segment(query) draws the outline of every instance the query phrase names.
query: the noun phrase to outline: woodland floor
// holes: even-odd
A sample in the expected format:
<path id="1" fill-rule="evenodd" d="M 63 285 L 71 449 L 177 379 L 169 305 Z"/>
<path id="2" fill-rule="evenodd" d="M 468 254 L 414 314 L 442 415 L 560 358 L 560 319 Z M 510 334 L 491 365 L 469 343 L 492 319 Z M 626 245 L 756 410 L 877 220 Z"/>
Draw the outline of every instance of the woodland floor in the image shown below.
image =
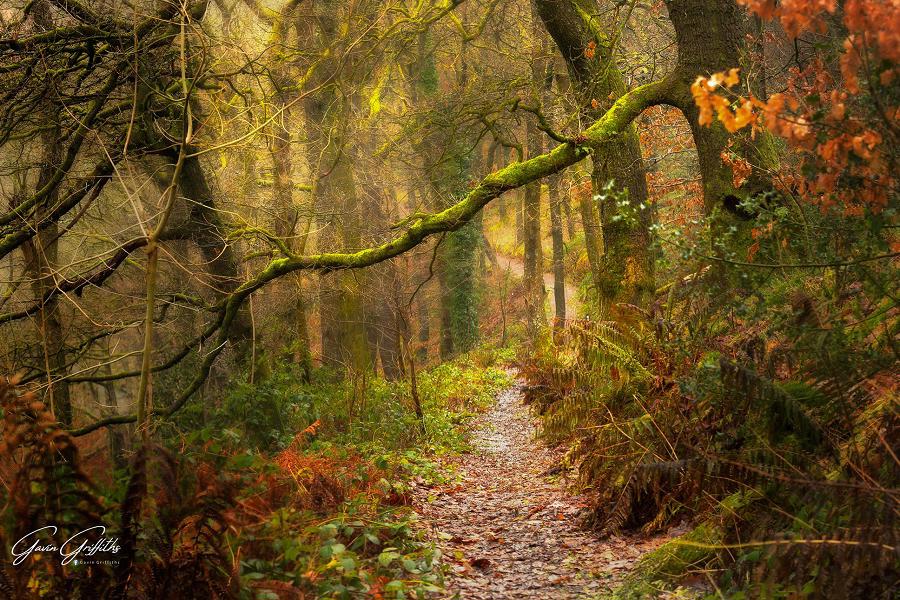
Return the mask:
<path id="1" fill-rule="evenodd" d="M 447 598 L 478 600 L 523 599 L 571 599 L 594 598 L 607 591 L 630 570 L 642 554 L 659 546 L 666 538 L 622 537 L 602 539 L 579 527 L 578 522 L 585 505 L 585 498 L 566 492 L 564 481 L 552 474 L 561 463 L 561 455 L 535 439 L 535 425 L 522 401 L 521 384 L 517 383 L 499 394 L 495 406 L 476 423 L 472 441 L 476 451 L 458 458 L 459 483 L 441 488 L 419 489 L 415 504 L 423 523 L 440 545 L 450 570 Z"/>

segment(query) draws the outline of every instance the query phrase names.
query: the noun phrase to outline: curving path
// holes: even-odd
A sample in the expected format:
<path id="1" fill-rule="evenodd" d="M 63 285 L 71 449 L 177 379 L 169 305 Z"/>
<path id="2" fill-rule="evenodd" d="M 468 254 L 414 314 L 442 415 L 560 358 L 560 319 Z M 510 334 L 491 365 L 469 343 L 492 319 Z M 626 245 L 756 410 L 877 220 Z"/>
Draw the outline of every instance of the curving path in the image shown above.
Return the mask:
<path id="1" fill-rule="evenodd" d="M 565 493 L 563 483 L 548 475 L 560 464 L 561 455 L 533 439 L 535 430 L 526 407 L 522 405 L 521 382 L 499 394 L 496 404 L 479 422 L 473 441 L 477 451 L 460 458 L 461 482 L 438 489 L 419 489 L 414 502 L 423 522 L 440 545 L 450 572 L 446 597 L 470 600 L 538 599 L 543 600 L 596 598 L 627 572 L 641 554 L 660 545 L 664 539 L 628 538 L 601 539 L 577 526 L 585 499 Z"/>
<path id="2" fill-rule="evenodd" d="M 519 258 L 496 252 L 497 266 L 502 269 L 520 277 L 524 277 L 524 262 Z M 580 306 L 578 294 L 576 287 L 566 280 L 564 287 L 567 319 L 575 318 L 578 314 Z M 548 317 L 552 319 L 555 314 L 554 279 L 552 272 L 545 272 L 543 275 L 543 280 L 549 307 L 548 310 Z"/>

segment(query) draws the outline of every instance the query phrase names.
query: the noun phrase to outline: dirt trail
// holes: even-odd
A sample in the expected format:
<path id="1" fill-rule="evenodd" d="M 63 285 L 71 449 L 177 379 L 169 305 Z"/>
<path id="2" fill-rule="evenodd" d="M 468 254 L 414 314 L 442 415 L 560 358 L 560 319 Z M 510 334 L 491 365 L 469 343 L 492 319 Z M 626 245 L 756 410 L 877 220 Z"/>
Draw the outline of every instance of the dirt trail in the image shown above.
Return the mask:
<path id="1" fill-rule="evenodd" d="M 546 475 L 560 464 L 561 456 L 534 439 L 534 425 L 522 401 L 521 384 L 517 383 L 499 395 L 495 407 L 479 421 L 473 440 L 477 451 L 460 458 L 459 468 L 463 478 L 460 484 L 441 489 L 423 489 L 418 492 L 416 502 L 422 521 L 438 541 L 452 572 L 445 597 L 474 600 L 533 599 L 580 599 L 597 597 L 627 572 L 641 554 L 658 546 L 663 539 L 623 538 L 601 539 L 579 528 L 577 522 L 585 499 L 565 493 L 563 483 Z"/>

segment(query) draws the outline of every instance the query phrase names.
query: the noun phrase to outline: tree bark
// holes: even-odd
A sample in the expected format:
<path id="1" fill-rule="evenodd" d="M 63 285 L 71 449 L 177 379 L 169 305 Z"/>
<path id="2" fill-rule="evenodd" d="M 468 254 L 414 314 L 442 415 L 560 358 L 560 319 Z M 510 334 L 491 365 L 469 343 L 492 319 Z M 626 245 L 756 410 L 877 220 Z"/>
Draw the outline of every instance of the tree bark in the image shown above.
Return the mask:
<path id="1" fill-rule="evenodd" d="M 578 205 L 585 241 L 585 247 L 592 280 L 596 287 L 596 282 L 601 281 L 603 277 L 602 264 L 603 245 L 601 228 L 598 214 L 592 196 L 582 193 L 578 195 Z"/>
<path id="2" fill-rule="evenodd" d="M 593 251 L 588 251 L 588 259 L 598 261 L 590 266 L 600 301 L 645 304 L 654 289 L 653 259 L 649 252 L 651 213 L 647 208 L 648 197 L 645 172 L 636 130 L 630 123 L 620 134 L 596 149 L 593 155 L 592 181 L 595 195 L 603 202 L 600 208 L 603 250 L 602 259 Z M 623 78 L 617 66 L 613 43 L 603 32 L 597 16 L 598 10 L 593 0 L 533 0 L 535 9 L 565 60 L 571 76 L 577 87 L 578 102 L 586 116 L 594 118 L 609 108 L 626 90 Z M 582 206 L 582 217 L 589 226 L 595 220 L 587 214 L 587 206 Z M 604 194 L 610 181 L 614 190 L 622 193 Z"/>
<path id="3" fill-rule="evenodd" d="M 750 21 L 745 12 L 732 0 L 711 3 L 700 0 L 666 0 L 669 16 L 675 30 L 678 53 L 677 69 L 668 77 L 671 81 L 667 102 L 680 109 L 689 122 L 698 156 L 704 191 L 704 202 L 707 214 L 724 202 L 728 206 L 735 206 L 739 199 L 771 187 L 770 179 L 765 170 L 776 162 L 772 137 L 763 132 L 753 141 L 730 135 L 719 122 L 715 121 L 709 126 L 699 125 L 699 111 L 690 92 L 690 86 L 699 75 L 705 76 L 744 65 L 744 58 L 750 55 L 746 47 Z M 754 167 L 748 182 L 739 190 L 734 187 L 732 170 L 722 162 L 721 154 L 730 146 L 732 150 L 745 156 Z"/>
<path id="4" fill-rule="evenodd" d="M 342 67 L 336 61 L 341 52 L 332 50 L 324 59 L 325 63 L 317 72 L 316 91 L 305 101 L 304 108 L 310 129 L 310 163 L 314 174 L 313 199 L 319 230 L 318 251 L 332 250 L 338 247 L 359 248 L 361 244 L 361 227 L 358 210 L 359 206 L 351 161 L 346 151 L 349 110 L 347 97 L 340 90 L 339 71 Z M 363 320 L 360 316 L 362 311 L 361 292 L 358 280 L 347 272 L 321 275 L 319 299 L 323 365 L 334 367 L 343 366 L 359 372 L 367 371 L 371 359 Z M 318 34 L 323 43 L 331 43 L 338 38 L 338 20 L 340 16 L 340 5 L 334 0 L 328 0 L 314 6 Z"/>
<path id="5" fill-rule="evenodd" d="M 546 323 L 544 308 L 545 289 L 543 283 L 543 259 L 541 227 L 541 182 L 537 181 L 524 187 L 523 207 L 524 276 L 523 281 L 526 310 L 526 330 L 532 339 L 536 336 L 540 328 Z M 547 89 L 552 84 L 552 73 L 544 31 L 539 27 L 537 18 L 532 14 L 533 26 L 532 54 L 531 58 L 532 84 L 536 97 L 541 100 L 542 108 L 548 96 Z M 526 134 L 527 154 L 529 158 L 540 155 L 544 152 L 544 139 L 533 115 L 529 115 L 526 121 Z"/>
<path id="6" fill-rule="evenodd" d="M 417 339 L 418 344 L 415 353 L 415 361 L 421 365 L 426 365 L 429 357 L 430 327 L 431 314 L 429 308 L 428 295 L 426 278 L 431 277 L 433 264 L 429 263 L 429 267 L 414 269 L 416 286 L 422 286 L 415 293 L 415 297 L 411 299 L 415 304 Z M 420 203 L 415 189 L 411 186 L 408 192 L 407 212 L 412 215 L 419 207 Z M 403 306 L 398 316 L 403 316 Z"/>
<path id="7" fill-rule="evenodd" d="M 293 159 L 290 130 L 286 127 L 275 127 L 271 149 L 273 169 L 273 204 L 275 211 L 274 233 L 293 251 L 303 253 L 306 240 L 306 235 L 297 236 L 295 232 L 300 218 L 294 204 L 294 184 L 292 176 L 293 166 Z M 295 286 L 290 316 L 296 338 L 293 342 L 292 360 L 300 369 L 303 380 L 308 383 L 311 379 L 312 363 L 306 306 L 303 294 L 303 275 L 298 273 L 293 279 Z M 289 117 L 291 112 L 286 106 L 290 99 L 281 96 L 280 100 L 285 107 L 282 118 L 285 122 Z"/>
<path id="8" fill-rule="evenodd" d="M 551 231 L 553 255 L 554 297 L 556 326 L 560 326 L 566 319 L 565 276 L 563 228 L 561 209 L 562 202 L 559 188 L 563 177 L 559 173 L 548 178 L 548 185 Z"/>
<path id="9" fill-rule="evenodd" d="M 67 353 L 65 345 L 65 336 L 57 296 L 53 295 L 45 301 L 46 294 L 56 286 L 55 273 L 58 266 L 58 227 L 55 222 L 42 229 L 35 224 L 36 235 L 22 245 L 27 270 L 32 274 L 32 289 L 40 308 L 37 318 L 38 330 L 42 339 L 47 385 L 47 395 L 48 403 L 59 422 L 64 426 L 72 425 L 73 412 L 69 387 L 65 382 L 58 384 L 53 379 L 64 377 L 67 369 Z M 40 134 L 41 161 L 35 190 L 43 189 L 52 178 L 62 162 L 58 113 L 59 107 L 48 97 L 41 108 L 45 118 L 54 125 Z M 32 8 L 34 22 L 40 30 L 50 31 L 54 26 L 49 4 L 44 0 L 38 0 Z M 42 204 L 47 209 L 55 207 L 59 199 L 57 186 L 44 199 Z"/>
<path id="10" fill-rule="evenodd" d="M 203 171 L 199 157 L 189 155 L 184 161 L 183 171 L 179 181 L 180 190 L 183 196 L 191 200 L 189 213 L 188 234 L 199 250 L 220 297 L 226 295 L 234 290 L 242 279 L 233 247 L 227 240 L 226 232 L 217 208 L 213 192 Z M 240 355 L 246 353 L 251 335 L 251 327 L 249 315 L 246 309 L 242 309 L 237 316 L 230 332 L 230 339 Z"/>
<path id="11" fill-rule="evenodd" d="M 480 228 L 475 221 L 444 235 L 434 268 L 439 287 L 440 309 L 440 357 L 445 360 L 457 353 L 468 351 L 478 340 L 478 325 L 477 252 L 481 244 Z M 429 208 L 438 213 L 466 194 L 473 161 L 471 145 L 465 131 L 455 131 L 450 135 L 445 131 L 437 131 L 416 143 L 416 149 L 422 157 L 427 174 Z M 427 33 L 419 36 L 419 46 L 415 62 L 407 67 L 414 84 L 410 93 L 415 104 L 425 100 L 433 102 L 437 111 L 441 110 L 437 84 L 437 69 Z M 466 75 L 465 51 L 460 58 L 460 79 L 457 83 L 463 86 Z"/>
<path id="12" fill-rule="evenodd" d="M 363 298 L 365 324 L 373 368 L 377 368 L 376 357 L 380 359 L 382 370 L 385 377 L 392 380 L 399 377 L 403 369 L 401 351 L 401 317 L 399 313 L 400 301 L 399 292 L 402 288 L 397 266 L 393 261 L 372 268 L 359 275 L 367 292 Z M 389 218 L 387 210 L 387 195 L 379 186 L 377 181 L 365 173 L 360 173 L 361 184 L 364 188 L 363 212 L 367 238 L 367 242 L 384 236 L 389 230 Z M 367 146 L 374 148 L 374 141 Z"/>
<path id="13" fill-rule="evenodd" d="M 566 232 L 569 240 L 572 240 L 576 236 L 575 222 L 571 205 L 571 199 L 568 193 L 565 198 L 561 198 L 561 206 L 565 216 Z"/>

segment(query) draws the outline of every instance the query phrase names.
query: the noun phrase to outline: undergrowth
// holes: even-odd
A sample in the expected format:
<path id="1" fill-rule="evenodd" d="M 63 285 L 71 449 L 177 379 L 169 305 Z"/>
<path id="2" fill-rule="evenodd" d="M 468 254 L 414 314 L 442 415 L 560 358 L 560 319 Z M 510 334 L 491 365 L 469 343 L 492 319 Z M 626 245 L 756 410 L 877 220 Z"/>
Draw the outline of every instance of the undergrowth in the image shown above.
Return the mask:
<path id="1" fill-rule="evenodd" d="M 889 598 L 900 582 L 900 530 L 897 525 L 900 514 L 900 419 L 897 408 L 897 311 L 889 283 L 897 272 L 889 265 L 844 270 L 838 274 L 696 266 L 693 276 L 678 275 L 675 285 L 664 287 L 649 311 L 628 305 L 615 305 L 597 319 L 574 321 L 548 335 L 522 362 L 529 400 L 542 419 L 542 433 L 552 444 L 568 443 L 567 463 L 575 472 L 576 485 L 595 498 L 585 523 L 606 535 L 632 530 L 653 534 L 683 523 L 694 524 L 694 532 L 648 556 L 634 571 L 636 579 L 620 590 L 620 597 L 647 597 L 646 581 L 676 581 L 693 572 L 730 598 Z M 790 261 L 780 246 L 762 260 Z M 789 227 L 774 217 L 773 239 Z"/>
<path id="2" fill-rule="evenodd" d="M 507 381 L 507 374 L 494 366 L 501 354 L 487 347 L 418 375 L 418 390 L 425 418 L 423 429 L 412 409 L 408 382 L 388 382 L 380 379 L 336 381 L 324 377 L 310 385 L 301 384 L 292 367 L 285 367 L 253 385 L 238 383 L 219 403 L 189 411 L 159 428 L 150 445 L 138 445 L 129 469 L 110 485 L 98 485 L 84 469 L 77 444 L 55 421 L 46 407 L 29 394 L 18 394 L 13 384 L 0 387 L 3 409 L 3 529 L 9 537 L 0 541 L 8 551 L 19 538 L 50 523 L 60 528 L 52 540 L 62 540 L 88 527 L 103 525 L 120 547 L 104 561 L 80 560 L 63 564 L 58 551 L 34 552 L 20 565 L 0 568 L 0 597 L 18 600 L 33 597 L 72 598 L 421 598 L 440 589 L 443 576 L 436 564 L 440 554 L 418 531 L 408 505 L 411 482 L 441 481 L 448 476 L 435 459 L 436 455 L 465 448 L 464 426 Z"/>

